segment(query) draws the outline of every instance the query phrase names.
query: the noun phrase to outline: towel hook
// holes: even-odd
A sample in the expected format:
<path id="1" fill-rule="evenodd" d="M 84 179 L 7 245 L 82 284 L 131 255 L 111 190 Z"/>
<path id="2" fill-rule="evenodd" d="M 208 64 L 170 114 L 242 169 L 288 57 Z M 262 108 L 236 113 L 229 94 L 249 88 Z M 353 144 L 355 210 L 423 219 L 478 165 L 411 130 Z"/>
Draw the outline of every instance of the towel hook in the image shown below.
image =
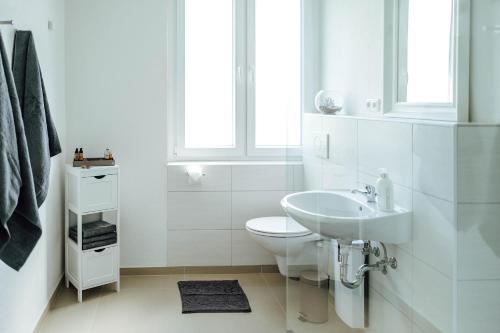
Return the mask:
<path id="1" fill-rule="evenodd" d="M 0 25 L 14 25 L 14 20 L 3 20 L 5 21 L 0 21 Z"/>

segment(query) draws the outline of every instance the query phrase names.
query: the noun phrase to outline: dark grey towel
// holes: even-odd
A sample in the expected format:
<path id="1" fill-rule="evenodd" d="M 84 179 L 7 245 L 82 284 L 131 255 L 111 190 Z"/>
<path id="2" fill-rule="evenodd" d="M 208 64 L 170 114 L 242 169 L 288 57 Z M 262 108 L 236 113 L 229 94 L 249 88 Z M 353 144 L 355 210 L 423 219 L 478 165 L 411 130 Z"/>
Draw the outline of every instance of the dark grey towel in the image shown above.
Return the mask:
<path id="1" fill-rule="evenodd" d="M 38 209 L 27 141 L 17 94 L 11 69 L 8 64 L 7 55 L 1 33 L 0 35 L 0 165 L 0 259 L 13 269 L 20 270 L 34 248 L 40 237 L 42 232 L 38 214 Z"/>
<path id="2" fill-rule="evenodd" d="M 36 192 L 38 207 L 40 207 L 45 200 L 49 188 L 50 166 L 50 158 L 61 153 L 61 148 L 57 133 L 51 116 L 41 71 L 35 47 L 33 36 L 31 31 L 17 31 L 15 35 L 12 67 L 26 134 Z"/>
<path id="3" fill-rule="evenodd" d="M 108 233 L 116 232 L 116 225 L 114 225 L 104 221 L 95 221 L 97 222 L 84 223 L 82 226 L 82 238 L 86 238 L 98 236 Z M 76 226 L 72 226 L 68 232 L 75 234 L 77 231 Z"/>
<path id="4" fill-rule="evenodd" d="M 102 241 L 95 242 L 87 244 L 82 244 L 82 250 L 88 250 L 106 246 L 110 245 L 115 244 L 117 243 L 117 239 L 115 236 L 115 238 Z"/>
<path id="5" fill-rule="evenodd" d="M 107 233 L 102 235 L 84 238 L 82 238 L 82 243 L 85 244 L 83 245 L 101 241 L 106 241 L 109 239 L 116 239 L 117 237 L 116 231 L 111 233 Z M 74 232 L 70 231 L 69 236 L 73 241 L 77 242 L 77 234 Z"/>

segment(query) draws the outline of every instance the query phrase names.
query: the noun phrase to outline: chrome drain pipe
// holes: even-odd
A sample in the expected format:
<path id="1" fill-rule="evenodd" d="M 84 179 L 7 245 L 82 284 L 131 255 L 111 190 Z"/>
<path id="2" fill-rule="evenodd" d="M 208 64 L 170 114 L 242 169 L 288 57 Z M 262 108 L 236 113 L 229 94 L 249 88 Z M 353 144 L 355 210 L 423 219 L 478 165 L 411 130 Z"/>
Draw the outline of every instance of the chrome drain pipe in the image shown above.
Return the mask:
<path id="1" fill-rule="evenodd" d="M 393 269 L 397 269 L 397 260 L 393 257 L 389 258 L 388 259 L 386 245 L 380 242 L 383 252 L 383 258 L 374 264 L 365 264 L 359 267 L 358 271 L 356 272 L 354 281 L 349 281 L 348 276 L 348 269 L 349 249 L 347 249 L 345 245 L 339 245 L 339 249 L 338 253 L 339 255 L 338 259 L 340 263 L 340 282 L 346 287 L 350 289 L 355 289 L 361 286 L 364 280 L 366 273 L 370 271 L 381 271 L 385 276 L 388 272 L 388 266 Z M 376 247 L 372 247 L 370 242 L 366 242 L 362 252 L 365 256 L 371 253 L 378 257 L 380 254 L 380 250 Z"/>

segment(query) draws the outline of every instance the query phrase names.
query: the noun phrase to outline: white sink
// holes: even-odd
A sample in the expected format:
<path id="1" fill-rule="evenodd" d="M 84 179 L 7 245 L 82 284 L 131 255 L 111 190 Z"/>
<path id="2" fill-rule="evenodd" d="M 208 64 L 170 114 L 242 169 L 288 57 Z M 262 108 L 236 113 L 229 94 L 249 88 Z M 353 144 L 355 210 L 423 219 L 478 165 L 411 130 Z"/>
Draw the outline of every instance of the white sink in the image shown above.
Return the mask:
<path id="1" fill-rule="evenodd" d="M 376 241 L 393 244 L 401 244 L 410 240 L 412 213 L 400 207 L 395 207 L 394 212 L 382 212 L 377 209 L 376 204 L 366 203 L 366 199 L 360 194 L 353 194 L 348 191 L 312 191 L 292 194 L 285 197 L 281 202 L 282 207 L 289 216 L 308 229 L 326 238 L 335 239 L 341 242 L 350 242 L 354 240 Z"/>

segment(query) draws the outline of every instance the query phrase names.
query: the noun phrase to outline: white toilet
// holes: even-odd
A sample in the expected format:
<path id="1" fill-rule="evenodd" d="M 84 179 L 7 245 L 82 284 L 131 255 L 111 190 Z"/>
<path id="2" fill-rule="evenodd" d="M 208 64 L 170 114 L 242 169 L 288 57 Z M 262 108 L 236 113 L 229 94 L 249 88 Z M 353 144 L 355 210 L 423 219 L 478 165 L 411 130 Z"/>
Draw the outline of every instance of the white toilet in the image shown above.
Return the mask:
<path id="1" fill-rule="evenodd" d="M 250 234 L 253 239 L 263 247 L 275 255 L 279 270 L 282 275 L 292 277 L 294 274 L 288 272 L 287 261 L 287 257 L 291 258 L 299 256 L 306 245 L 314 245 L 314 242 L 321 239 L 319 235 L 313 233 L 289 217 L 268 217 L 258 218 L 247 221 L 246 225 L 246 229 Z"/>

